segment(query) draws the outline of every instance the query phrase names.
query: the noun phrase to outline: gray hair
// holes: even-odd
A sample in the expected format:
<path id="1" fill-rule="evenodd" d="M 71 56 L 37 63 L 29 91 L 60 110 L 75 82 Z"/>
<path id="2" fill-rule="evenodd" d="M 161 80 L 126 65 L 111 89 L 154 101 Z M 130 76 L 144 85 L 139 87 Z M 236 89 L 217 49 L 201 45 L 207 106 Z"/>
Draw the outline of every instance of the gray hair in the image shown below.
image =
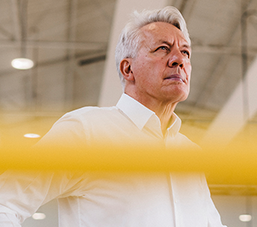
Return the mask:
<path id="1" fill-rule="evenodd" d="M 183 17 L 177 8 L 170 6 L 164 7 L 166 8 L 155 10 L 143 10 L 140 14 L 136 11 L 133 13 L 131 19 L 126 25 L 123 29 L 120 35 L 119 40 L 116 47 L 115 54 L 116 65 L 123 88 L 125 87 L 125 81 L 122 74 L 120 70 L 120 62 L 125 58 L 132 58 L 136 57 L 139 47 L 140 29 L 146 25 L 155 22 L 165 22 L 173 25 L 180 29 L 190 46 L 191 43 L 185 21 Z"/>

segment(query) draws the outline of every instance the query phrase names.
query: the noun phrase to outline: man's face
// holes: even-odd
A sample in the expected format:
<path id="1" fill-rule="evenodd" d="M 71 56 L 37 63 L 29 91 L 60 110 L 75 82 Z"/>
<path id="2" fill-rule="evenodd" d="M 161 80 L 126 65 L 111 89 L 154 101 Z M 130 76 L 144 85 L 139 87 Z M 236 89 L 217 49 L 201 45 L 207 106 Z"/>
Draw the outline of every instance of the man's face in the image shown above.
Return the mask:
<path id="1" fill-rule="evenodd" d="M 188 96 L 190 88 L 191 62 L 190 64 L 191 49 L 188 43 L 185 39 L 182 32 L 179 29 L 172 25 L 164 22 L 157 22 L 146 25 L 141 29 L 141 41 L 137 56 L 131 60 L 131 71 L 133 72 L 135 89 L 135 95 L 141 103 L 152 101 L 153 99 L 162 103 L 169 102 L 176 104 L 181 101 L 184 101 Z"/>

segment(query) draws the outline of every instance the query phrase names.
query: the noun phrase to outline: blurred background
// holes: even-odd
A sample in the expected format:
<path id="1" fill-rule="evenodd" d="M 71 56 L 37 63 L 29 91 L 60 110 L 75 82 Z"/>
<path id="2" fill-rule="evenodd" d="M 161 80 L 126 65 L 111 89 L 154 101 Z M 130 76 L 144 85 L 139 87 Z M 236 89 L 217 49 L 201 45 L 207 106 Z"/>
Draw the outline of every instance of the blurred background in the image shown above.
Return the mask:
<path id="1" fill-rule="evenodd" d="M 120 31 L 126 22 L 130 13 L 136 10 L 159 8 L 169 5 L 177 7 L 182 13 L 187 23 L 192 43 L 192 68 L 191 92 L 188 99 L 177 106 L 176 113 L 181 117 L 183 124 L 181 132 L 187 135 L 193 141 L 202 145 L 211 140 L 218 145 L 226 145 L 232 143 L 247 143 L 257 140 L 257 41 L 257 0 L 142 0 L 138 1 L 114 0 L 0 0 L 0 144 L 5 144 L 11 138 L 14 144 L 22 143 L 30 146 L 37 142 L 65 112 L 84 106 L 106 106 L 115 105 L 122 92 L 115 66 L 114 57 L 114 50 Z M 250 185 L 236 184 L 230 185 L 221 178 L 218 182 L 208 177 L 213 199 L 221 215 L 224 224 L 235 227 L 250 227 L 257 226 L 257 188 L 254 184 Z M 23 227 L 56 227 L 58 222 L 56 200 L 40 208 L 37 215 L 23 223 Z M 15 58 L 24 58 L 32 60 L 34 67 L 27 69 L 20 69 L 21 63 L 17 65 L 11 64 Z"/>

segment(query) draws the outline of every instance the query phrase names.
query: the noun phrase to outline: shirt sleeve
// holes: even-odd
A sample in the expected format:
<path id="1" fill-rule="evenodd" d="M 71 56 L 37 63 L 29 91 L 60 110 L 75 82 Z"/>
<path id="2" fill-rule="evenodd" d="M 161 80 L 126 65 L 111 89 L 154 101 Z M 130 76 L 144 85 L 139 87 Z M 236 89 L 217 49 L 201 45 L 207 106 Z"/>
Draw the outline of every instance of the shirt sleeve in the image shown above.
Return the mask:
<path id="1" fill-rule="evenodd" d="M 39 207 L 51 200 L 60 197 L 64 194 L 68 196 L 70 191 L 81 179 L 85 179 L 85 174 L 80 172 L 58 171 L 51 172 L 49 171 L 18 171 L 8 170 L 0 175 L 0 227 L 14 227 L 18 226 L 27 218 L 34 214 Z M 49 131 L 34 147 L 33 152 L 38 152 L 35 154 L 36 158 L 40 158 L 40 151 L 49 154 L 49 159 L 51 159 L 51 152 L 56 152 L 54 156 L 62 155 L 63 150 L 69 148 L 74 149 L 86 144 L 84 124 L 85 118 L 82 119 L 80 112 L 73 111 L 72 113 L 67 113 L 57 121 Z M 58 146 L 58 150 L 54 149 Z"/>
<path id="2" fill-rule="evenodd" d="M 211 197 L 209 188 L 204 174 L 202 174 L 202 180 L 203 186 L 206 196 L 206 204 L 208 219 L 208 227 L 226 227 L 226 226 L 222 224 L 221 218 L 219 213 L 216 208 Z"/>
<path id="3" fill-rule="evenodd" d="M 80 181 L 82 174 L 73 172 L 63 171 L 56 171 L 52 172 L 48 171 L 18 171 L 8 170 L 0 175 L 0 227 L 15 227 L 20 226 L 23 221 L 35 213 L 39 207 L 51 200 L 62 196 L 62 194 L 67 194 L 72 187 Z M 63 148 L 71 147 L 74 148 L 82 141 L 81 137 L 83 137 L 83 127 L 79 119 L 66 113 L 61 119 L 57 121 L 51 129 L 34 147 L 36 153 L 38 148 L 44 148 L 39 151 L 44 152 L 54 151 L 53 147 Z"/>
<path id="4" fill-rule="evenodd" d="M 34 214 L 40 206 L 46 203 L 55 198 L 61 197 L 65 193 L 67 194 L 68 191 L 81 180 L 81 172 L 78 176 L 76 172 L 69 172 L 57 171 L 53 172 L 27 171 L 5 171 L 0 177 L 0 227 L 15 227 L 20 226 L 23 221 L 27 218 Z"/>

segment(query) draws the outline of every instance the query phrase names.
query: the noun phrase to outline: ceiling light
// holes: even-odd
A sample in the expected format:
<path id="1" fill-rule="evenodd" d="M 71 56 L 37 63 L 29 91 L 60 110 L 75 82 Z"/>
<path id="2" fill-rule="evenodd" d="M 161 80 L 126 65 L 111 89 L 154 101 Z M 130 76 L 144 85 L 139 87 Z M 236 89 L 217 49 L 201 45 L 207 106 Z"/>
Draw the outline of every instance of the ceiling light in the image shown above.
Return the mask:
<path id="1" fill-rule="evenodd" d="M 247 214 L 243 214 L 239 216 L 239 220 L 243 222 L 247 222 L 251 221 L 252 217 L 251 215 Z"/>
<path id="2" fill-rule="evenodd" d="M 43 213 L 34 213 L 32 216 L 33 219 L 38 220 L 42 220 L 46 218 L 46 215 Z"/>
<path id="3" fill-rule="evenodd" d="M 40 136 L 40 135 L 33 133 L 28 133 L 24 135 L 24 137 L 29 138 L 39 138 Z"/>
<path id="4" fill-rule="evenodd" d="M 26 70 L 32 68 L 34 66 L 34 62 L 32 60 L 25 58 L 15 58 L 17 59 L 13 59 L 11 63 L 12 67 L 16 69 L 22 70 Z"/>

